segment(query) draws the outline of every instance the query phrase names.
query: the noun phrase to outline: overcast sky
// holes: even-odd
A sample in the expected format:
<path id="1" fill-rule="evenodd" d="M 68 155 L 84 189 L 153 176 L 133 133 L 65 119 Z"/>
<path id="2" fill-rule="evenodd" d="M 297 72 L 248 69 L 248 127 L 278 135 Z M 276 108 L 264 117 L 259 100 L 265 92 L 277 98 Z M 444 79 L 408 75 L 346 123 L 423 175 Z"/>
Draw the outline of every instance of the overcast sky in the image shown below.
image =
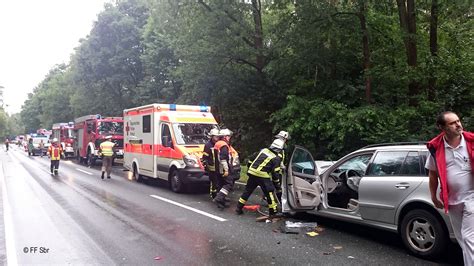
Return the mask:
<path id="1" fill-rule="evenodd" d="M 79 39 L 87 36 L 92 28 L 93 22 L 97 20 L 97 15 L 102 11 L 105 2 L 112 2 L 108 0 L 0 0 L 0 86 L 4 86 L 4 102 L 8 105 L 6 109 L 10 114 L 20 112 L 21 107 L 29 92 L 42 81 L 51 68 L 60 63 L 68 63 L 70 56 L 74 51 L 73 49 L 79 45 Z"/>

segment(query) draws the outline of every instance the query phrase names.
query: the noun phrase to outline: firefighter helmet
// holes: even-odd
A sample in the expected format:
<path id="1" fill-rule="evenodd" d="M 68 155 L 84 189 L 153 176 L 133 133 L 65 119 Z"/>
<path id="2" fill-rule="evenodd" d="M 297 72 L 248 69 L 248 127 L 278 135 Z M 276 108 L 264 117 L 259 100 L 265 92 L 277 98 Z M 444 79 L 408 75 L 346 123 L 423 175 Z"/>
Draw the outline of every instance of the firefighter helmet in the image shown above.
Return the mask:
<path id="1" fill-rule="evenodd" d="M 112 137 L 113 136 L 109 135 L 104 138 L 108 140 L 112 139 Z"/>
<path id="2" fill-rule="evenodd" d="M 283 150 L 284 146 L 284 141 L 281 139 L 275 139 L 272 144 L 271 144 L 269 148 L 273 150 Z"/>
<path id="3" fill-rule="evenodd" d="M 209 133 L 209 136 L 217 136 L 221 135 L 219 133 L 219 129 L 215 128 L 212 128 Z"/>
<path id="4" fill-rule="evenodd" d="M 275 134 L 275 138 L 281 139 L 286 141 L 287 140 L 290 138 L 289 135 L 289 133 L 285 131 L 280 131 L 276 136 Z"/>
<path id="5" fill-rule="evenodd" d="M 57 138 L 53 138 L 53 140 L 51 140 L 55 143 L 59 141 L 58 140 Z"/>
<path id="6" fill-rule="evenodd" d="M 232 136 L 233 132 L 231 130 L 227 129 L 222 129 L 219 131 L 219 135 L 222 136 Z"/>

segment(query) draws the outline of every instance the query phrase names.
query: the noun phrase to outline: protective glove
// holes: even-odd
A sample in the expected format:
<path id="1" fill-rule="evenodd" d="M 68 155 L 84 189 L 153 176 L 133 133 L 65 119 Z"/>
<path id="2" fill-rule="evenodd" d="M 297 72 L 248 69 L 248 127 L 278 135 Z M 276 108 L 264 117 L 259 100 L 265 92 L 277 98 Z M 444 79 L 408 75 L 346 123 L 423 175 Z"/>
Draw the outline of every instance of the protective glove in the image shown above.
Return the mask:
<path id="1" fill-rule="evenodd" d="M 223 177 L 227 177 L 229 174 L 229 172 L 228 171 L 224 171 L 223 173 Z"/>

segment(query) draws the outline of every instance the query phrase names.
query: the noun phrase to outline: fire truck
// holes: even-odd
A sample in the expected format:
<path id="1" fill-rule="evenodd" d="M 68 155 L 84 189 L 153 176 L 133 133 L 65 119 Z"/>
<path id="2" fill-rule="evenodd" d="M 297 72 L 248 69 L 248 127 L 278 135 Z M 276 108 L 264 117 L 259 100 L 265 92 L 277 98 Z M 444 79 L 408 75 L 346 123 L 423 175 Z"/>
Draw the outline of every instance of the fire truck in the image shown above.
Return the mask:
<path id="1" fill-rule="evenodd" d="M 70 158 L 75 156 L 74 147 L 75 138 L 74 133 L 74 125 L 73 121 L 68 123 L 59 123 L 53 124 L 52 129 L 52 138 L 57 138 L 59 141 L 63 149 L 65 158 Z"/>
<path id="2" fill-rule="evenodd" d="M 123 117 L 103 117 L 100 115 L 85 115 L 87 116 L 80 117 L 74 120 L 74 129 L 76 137 L 76 140 L 74 148 L 75 154 L 79 162 L 89 165 L 93 165 L 97 159 L 100 159 L 98 152 L 101 143 L 105 141 L 107 136 L 112 136 L 112 141 L 116 143 L 114 148 L 115 154 L 115 158 L 123 158 Z"/>
<path id="3" fill-rule="evenodd" d="M 182 192 L 193 184 L 209 184 L 209 178 L 205 173 L 201 160 L 204 146 L 209 139 L 209 133 L 212 128 L 217 128 L 218 126 L 209 106 L 200 106 L 165 104 L 151 104 L 148 105 L 124 110 L 125 133 L 124 138 L 125 146 L 124 167 L 133 173 L 134 177 L 137 181 L 147 177 L 167 180 L 173 192 Z"/>

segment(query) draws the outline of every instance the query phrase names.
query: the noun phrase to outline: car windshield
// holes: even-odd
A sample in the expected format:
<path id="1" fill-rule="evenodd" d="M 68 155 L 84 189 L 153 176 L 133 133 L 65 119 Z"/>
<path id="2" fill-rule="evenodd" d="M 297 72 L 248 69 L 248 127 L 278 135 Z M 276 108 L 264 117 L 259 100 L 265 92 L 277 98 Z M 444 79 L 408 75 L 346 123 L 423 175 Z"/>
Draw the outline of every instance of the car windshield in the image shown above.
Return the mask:
<path id="1" fill-rule="evenodd" d="M 204 144 L 209 141 L 209 131 L 213 128 L 217 126 L 213 124 L 208 124 L 186 123 L 174 123 L 173 126 L 177 144 L 179 145 L 188 144 Z"/>
<path id="2" fill-rule="evenodd" d="M 106 121 L 108 122 L 101 121 L 103 122 L 98 122 L 98 128 L 99 134 L 104 135 L 119 135 L 123 134 L 123 122 L 116 122 Z"/>

